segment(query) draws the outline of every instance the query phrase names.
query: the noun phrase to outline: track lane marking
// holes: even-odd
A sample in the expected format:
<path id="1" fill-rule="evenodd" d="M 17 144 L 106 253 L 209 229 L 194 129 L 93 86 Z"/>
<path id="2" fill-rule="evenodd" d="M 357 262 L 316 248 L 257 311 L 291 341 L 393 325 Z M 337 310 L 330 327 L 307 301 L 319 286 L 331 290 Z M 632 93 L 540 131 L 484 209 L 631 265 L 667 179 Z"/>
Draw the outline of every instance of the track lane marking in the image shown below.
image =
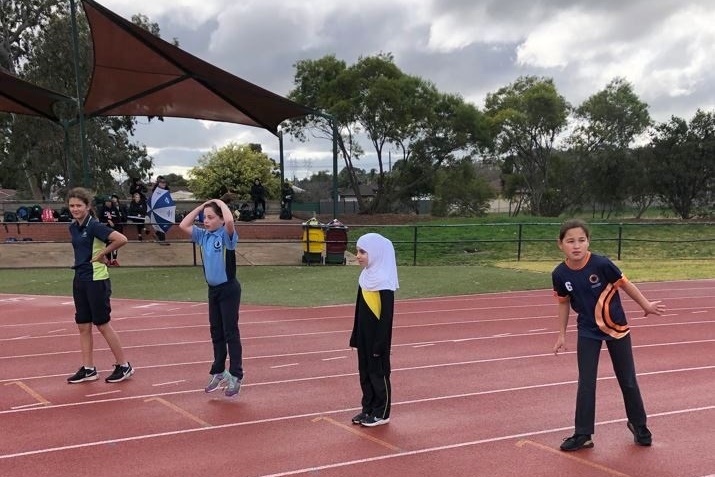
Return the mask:
<path id="1" fill-rule="evenodd" d="M 148 402 L 155 401 L 165 406 L 195 422 L 199 424 L 204 428 L 208 428 L 212 427 L 212 425 L 191 413 L 176 405 L 162 398 L 155 397 L 153 398 L 145 399 L 144 402 Z"/>
<path id="2" fill-rule="evenodd" d="M 37 392 L 21 381 L 12 381 L 4 384 L 7 386 L 12 385 L 16 385 L 24 391 L 31 396 L 37 401 L 39 405 L 50 405 L 51 403 L 41 395 Z"/>
<path id="3" fill-rule="evenodd" d="M 608 467 L 571 454 L 568 454 L 564 452 L 534 441 L 526 439 L 520 440 L 515 444 L 518 448 L 522 448 L 527 445 L 543 450 L 563 458 L 571 459 L 584 465 L 592 467 L 605 472 L 610 475 L 621 477 L 633 477 L 628 474 L 625 474 L 614 469 Z"/>
<path id="4" fill-rule="evenodd" d="M 324 421 L 347 431 L 360 437 L 361 438 L 369 440 L 396 452 L 401 452 L 401 449 L 389 443 L 359 430 L 353 427 L 339 422 L 329 417 L 324 416 L 320 416 L 315 418 L 310 421 L 316 423 L 314 422 Z"/>

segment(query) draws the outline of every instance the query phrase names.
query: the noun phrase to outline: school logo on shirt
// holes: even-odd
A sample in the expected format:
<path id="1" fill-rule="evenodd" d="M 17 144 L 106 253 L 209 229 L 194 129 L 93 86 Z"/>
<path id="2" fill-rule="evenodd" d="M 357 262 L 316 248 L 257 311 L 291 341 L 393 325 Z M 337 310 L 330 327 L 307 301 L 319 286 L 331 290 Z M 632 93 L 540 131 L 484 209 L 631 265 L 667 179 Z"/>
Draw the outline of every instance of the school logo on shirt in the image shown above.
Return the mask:
<path id="1" fill-rule="evenodd" d="M 596 288 L 600 286 L 601 286 L 600 280 L 597 274 L 591 274 L 589 277 L 589 281 L 592 285 L 592 288 Z"/>
<path id="2" fill-rule="evenodd" d="M 216 239 L 213 243 L 213 247 L 216 252 L 222 248 L 222 243 L 221 239 Z"/>

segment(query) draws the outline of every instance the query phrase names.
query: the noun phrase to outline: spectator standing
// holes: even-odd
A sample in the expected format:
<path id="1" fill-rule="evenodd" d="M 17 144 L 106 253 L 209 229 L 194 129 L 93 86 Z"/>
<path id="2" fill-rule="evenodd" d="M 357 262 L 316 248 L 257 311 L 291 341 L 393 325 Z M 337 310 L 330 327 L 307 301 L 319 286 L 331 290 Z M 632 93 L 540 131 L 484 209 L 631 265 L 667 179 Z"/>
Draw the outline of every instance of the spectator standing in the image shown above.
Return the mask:
<path id="1" fill-rule="evenodd" d="M 265 187 L 261 183 L 260 179 L 256 178 L 251 188 L 250 193 L 253 201 L 254 207 L 254 214 L 256 218 L 264 218 L 266 210 L 266 203 L 265 199 L 266 193 Z"/>
<path id="2" fill-rule="evenodd" d="M 129 206 L 127 216 L 131 222 L 136 224 L 137 234 L 137 240 L 142 241 L 143 239 L 142 232 L 146 231 L 145 226 L 147 211 L 147 205 L 146 201 L 138 191 L 133 194 L 132 200 Z"/>

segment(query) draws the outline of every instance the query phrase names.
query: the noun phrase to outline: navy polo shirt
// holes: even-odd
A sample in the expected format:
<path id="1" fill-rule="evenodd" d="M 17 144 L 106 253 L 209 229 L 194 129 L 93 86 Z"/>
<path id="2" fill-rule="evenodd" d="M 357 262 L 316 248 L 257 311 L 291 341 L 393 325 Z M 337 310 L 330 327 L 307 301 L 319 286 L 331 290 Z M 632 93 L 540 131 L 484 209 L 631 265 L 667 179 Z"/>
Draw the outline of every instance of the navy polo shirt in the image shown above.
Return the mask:
<path id="1" fill-rule="evenodd" d="M 572 309 L 578 314 L 577 321 L 577 327 L 579 335 L 584 337 L 603 340 L 618 339 L 629 333 L 629 329 L 619 295 L 618 289 L 627 279 L 613 262 L 606 257 L 590 253 L 583 267 L 579 269 L 573 269 L 564 261 L 552 271 L 553 291 L 560 301 L 569 301 Z"/>
<path id="2" fill-rule="evenodd" d="M 74 250 L 74 263 L 75 277 L 82 281 L 92 281 L 105 280 L 109 278 L 108 268 L 104 263 L 96 262 L 91 262 L 92 257 L 100 251 L 104 249 L 109 237 L 114 230 L 102 223 L 94 217 L 89 214 L 82 224 L 72 221 L 69 227 L 72 243 Z"/>
<path id="3" fill-rule="evenodd" d="M 229 236 L 223 225 L 213 232 L 193 225 L 192 230 L 192 241 L 200 246 L 205 279 L 210 286 L 220 285 L 236 278 L 236 257 L 235 250 L 238 240 L 238 233 L 234 230 L 233 236 Z"/>

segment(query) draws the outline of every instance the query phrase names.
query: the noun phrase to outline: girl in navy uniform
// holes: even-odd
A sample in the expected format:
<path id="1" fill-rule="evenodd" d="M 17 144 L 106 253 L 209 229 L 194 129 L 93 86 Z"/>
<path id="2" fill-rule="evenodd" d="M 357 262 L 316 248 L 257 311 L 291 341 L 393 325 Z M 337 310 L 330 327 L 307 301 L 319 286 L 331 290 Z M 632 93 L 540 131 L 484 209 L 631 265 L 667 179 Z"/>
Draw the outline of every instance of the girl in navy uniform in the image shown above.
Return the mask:
<path id="1" fill-rule="evenodd" d="M 555 354 L 565 349 L 566 331 L 569 318 L 569 306 L 577 313 L 577 358 L 579 374 L 575 418 L 575 434 L 564 440 L 560 447 L 564 452 L 593 447 L 592 435 L 595 423 L 595 401 L 598 363 L 602 344 L 605 341 L 624 400 L 628 421 L 627 425 L 638 445 L 651 446 L 652 436 L 646 425 L 646 414 L 637 382 L 629 329 L 618 291 L 623 290 L 643 309 L 644 313 L 661 315 L 666 309 L 660 301 L 648 301 L 635 285 L 626 278 L 612 261 L 589 251 L 590 235 L 589 229 L 583 221 L 575 219 L 566 222 L 561 226 L 558 244 L 567 259 L 552 271 L 553 290 L 559 302 L 558 315 L 560 326 L 559 334 L 553 349 Z"/>
<path id="2" fill-rule="evenodd" d="M 68 195 L 68 206 L 73 220 L 69 228 L 74 252 L 74 267 L 73 295 L 76 312 L 75 318 L 79 331 L 83 366 L 67 380 L 71 384 L 97 380 L 98 376 L 93 360 L 93 348 L 92 325 L 96 326 L 108 344 L 116 360 L 114 371 L 105 381 L 110 382 L 120 382 L 134 374 L 134 369 L 126 359 L 118 336 L 109 323 L 111 308 L 110 304 L 111 286 L 107 266 L 108 261 L 107 256 L 128 242 L 124 235 L 102 223 L 91 214 L 91 194 L 83 188 L 73 188 Z"/>
<path id="3" fill-rule="evenodd" d="M 352 418 L 352 423 L 372 427 L 389 423 L 391 406 L 390 359 L 394 306 L 394 293 L 399 286 L 394 248 L 389 240 L 377 233 L 369 233 L 360 237 L 357 242 L 357 261 L 364 268 L 360 273 L 353 329 L 349 345 L 357 349 L 359 376 L 362 393 L 361 412 Z"/>
<path id="4" fill-rule="evenodd" d="M 200 247 L 205 278 L 209 287 L 208 300 L 210 331 L 213 347 L 214 360 L 210 370 L 211 378 L 205 389 L 208 394 L 225 385 L 225 396 L 230 397 L 238 395 L 243 378 L 242 357 L 242 348 L 238 325 L 241 288 L 236 276 L 236 256 L 235 251 L 238 240 L 238 236 L 231 211 L 221 199 L 207 201 L 198 206 L 184 217 L 179 226 Z M 203 228 L 192 224 L 201 212 L 203 212 Z M 225 370 L 227 356 L 230 360 L 229 370 Z"/>

